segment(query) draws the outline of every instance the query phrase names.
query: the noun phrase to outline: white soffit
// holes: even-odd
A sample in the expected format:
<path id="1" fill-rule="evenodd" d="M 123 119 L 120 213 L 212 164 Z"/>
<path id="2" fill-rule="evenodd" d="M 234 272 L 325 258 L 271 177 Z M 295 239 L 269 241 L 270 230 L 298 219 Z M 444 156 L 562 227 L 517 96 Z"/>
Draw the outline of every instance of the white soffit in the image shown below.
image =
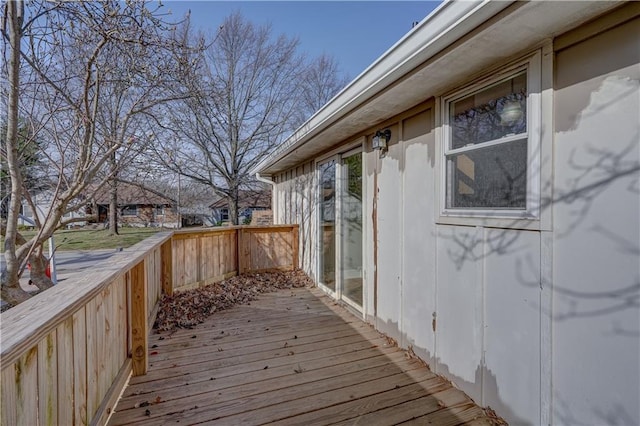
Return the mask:
<path id="1" fill-rule="evenodd" d="M 522 2 L 485 1 L 481 2 L 449 1 L 442 4 L 385 53 L 314 115 L 268 157 L 252 170 L 263 175 L 271 175 L 290 168 L 375 125 L 434 96 L 465 82 L 469 77 L 495 65 L 570 29 L 618 5 L 621 2 L 544 1 Z"/>

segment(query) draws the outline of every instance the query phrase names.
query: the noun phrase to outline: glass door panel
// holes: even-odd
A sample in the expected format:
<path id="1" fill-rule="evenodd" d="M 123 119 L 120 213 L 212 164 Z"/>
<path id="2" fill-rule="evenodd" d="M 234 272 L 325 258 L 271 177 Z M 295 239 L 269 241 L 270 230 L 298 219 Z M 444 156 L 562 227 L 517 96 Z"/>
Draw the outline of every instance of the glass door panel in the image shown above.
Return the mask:
<path id="1" fill-rule="evenodd" d="M 336 287 L 335 277 L 336 275 L 336 237 L 335 233 L 336 223 L 336 161 L 332 160 L 319 166 L 320 178 L 320 236 L 319 265 L 320 283 L 335 293 Z"/>
<path id="2" fill-rule="evenodd" d="M 340 234 L 341 238 L 340 257 L 341 294 L 343 299 L 356 305 L 361 309 L 363 301 L 363 198 L 362 183 L 362 152 L 343 157 L 341 171 L 341 185 Z"/>

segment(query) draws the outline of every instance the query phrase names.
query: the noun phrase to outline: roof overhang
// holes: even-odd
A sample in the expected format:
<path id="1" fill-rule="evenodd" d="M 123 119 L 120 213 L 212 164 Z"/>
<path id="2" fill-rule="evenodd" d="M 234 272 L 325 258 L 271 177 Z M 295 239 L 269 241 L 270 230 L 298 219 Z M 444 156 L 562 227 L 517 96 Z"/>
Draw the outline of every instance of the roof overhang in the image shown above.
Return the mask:
<path id="1" fill-rule="evenodd" d="M 471 76 L 491 67 L 597 16 L 623 2 L 614 1 L 591 2 L 575 1 L 547 1 L 515 2 L 486 0 L 477 2 L 461 1 L 445 1 L 348 85 L 288 138 L 269 156 L 252 171 L 268 177 L 297 165 L 416 105 L 462 83 Z"/>

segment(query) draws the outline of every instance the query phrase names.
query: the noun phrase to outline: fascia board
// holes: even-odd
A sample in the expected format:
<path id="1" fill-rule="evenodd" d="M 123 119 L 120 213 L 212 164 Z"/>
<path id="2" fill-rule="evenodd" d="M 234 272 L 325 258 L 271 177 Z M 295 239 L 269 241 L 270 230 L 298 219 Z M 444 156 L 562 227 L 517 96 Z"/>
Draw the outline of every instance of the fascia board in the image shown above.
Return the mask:
<path id="1" fill-rule="evenodd" d="M 343 117 L 388 87 L 404 75 L 443 50 L 467 33 L 514 2 L 508 1 L 485 1 L 445 1 L 382 55 L 283 142 L 274 152 L 252 169 L 252 174 L 263 172 L 274 165 L 292 151 L 306 143 Z"/>

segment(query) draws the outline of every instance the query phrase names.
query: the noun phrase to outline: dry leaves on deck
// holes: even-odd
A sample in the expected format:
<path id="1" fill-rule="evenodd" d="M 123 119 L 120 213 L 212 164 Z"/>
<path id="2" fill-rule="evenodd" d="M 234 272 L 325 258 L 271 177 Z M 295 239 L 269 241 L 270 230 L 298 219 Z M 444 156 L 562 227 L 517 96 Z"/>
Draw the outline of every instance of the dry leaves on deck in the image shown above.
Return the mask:
<path id="1" fill-rule="evenodd" d="M 248 303 L 253 300 L 261 293 L 272 292 L 279 289 L 298 288 L 313 285 L 313 281 L 301 270 L 284 272 L 278 271 L 243 275 L 231 278 L 224 281 L 200 288 L 177 293 L 172 296 L 163 295 L 158 312 L 154 328 L 161 331 L 169 331 L 178 328 L 190 328 L 205 321 L 212 314 L 216 311 L 223 310 L 235 305 Z"/>

